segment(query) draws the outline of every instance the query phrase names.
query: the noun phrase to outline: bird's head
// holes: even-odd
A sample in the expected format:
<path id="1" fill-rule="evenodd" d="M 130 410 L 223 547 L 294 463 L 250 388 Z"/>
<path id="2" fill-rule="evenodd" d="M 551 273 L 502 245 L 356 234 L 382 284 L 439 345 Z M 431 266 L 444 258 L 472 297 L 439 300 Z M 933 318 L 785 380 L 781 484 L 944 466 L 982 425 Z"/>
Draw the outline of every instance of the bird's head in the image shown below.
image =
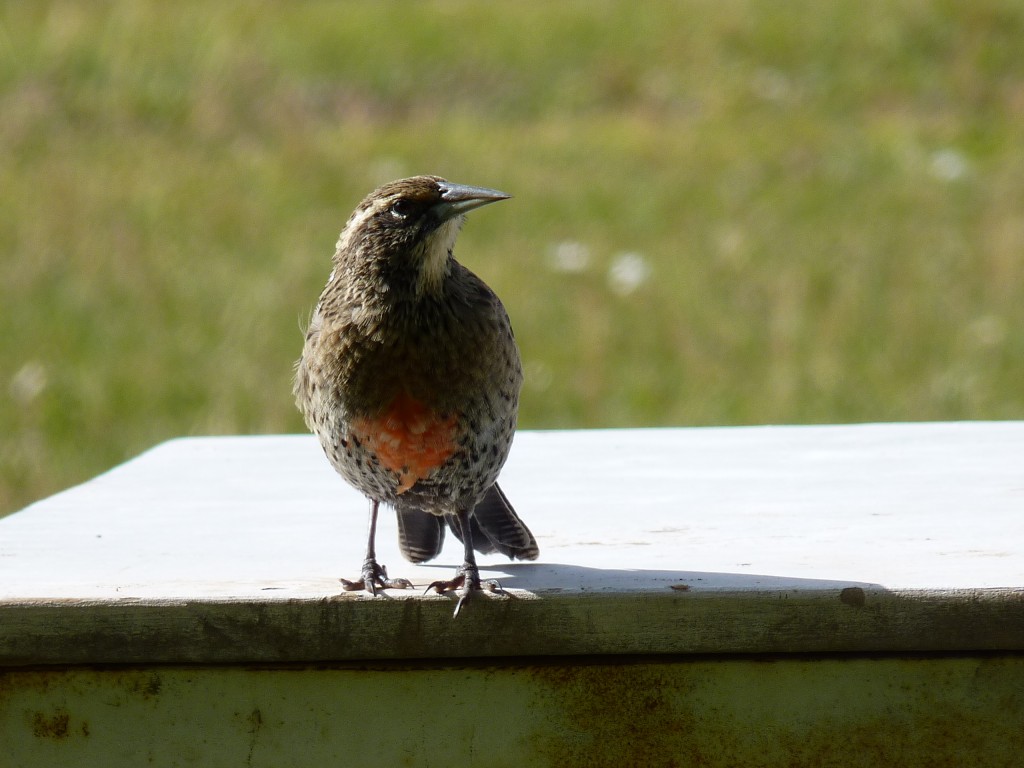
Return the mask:
<path id="1" fill-rule="evenodd" d="M 491 189 L 454 184 L 436 176 L 417 176 L 387 183 L 369 194 L 353 212 L 339 238 L 336 255 L 337 267 L 353 275 L 367 275 L 393 291 L 411 290 L 418 295 L 437 290 L 447 273 L 456 237 L 467 212 L 487 204 L 509 198 L 507 194 Z"/>

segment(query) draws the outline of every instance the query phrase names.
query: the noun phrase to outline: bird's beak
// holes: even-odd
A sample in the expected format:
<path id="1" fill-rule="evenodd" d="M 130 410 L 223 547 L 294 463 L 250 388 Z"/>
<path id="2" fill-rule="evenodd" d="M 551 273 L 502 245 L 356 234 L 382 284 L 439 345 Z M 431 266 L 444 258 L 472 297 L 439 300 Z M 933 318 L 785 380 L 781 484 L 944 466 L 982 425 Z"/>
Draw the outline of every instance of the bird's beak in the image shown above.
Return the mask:
<path id="1" fill-rule="evenodd" d="M 441 200 L 433 208 L 440 221 L 445 221 L 490 203 L 510 198 L 508 194 L 492 189 L 455 184 L 447 182 L 443 182 L 438 185 L 441 193 Z"/>

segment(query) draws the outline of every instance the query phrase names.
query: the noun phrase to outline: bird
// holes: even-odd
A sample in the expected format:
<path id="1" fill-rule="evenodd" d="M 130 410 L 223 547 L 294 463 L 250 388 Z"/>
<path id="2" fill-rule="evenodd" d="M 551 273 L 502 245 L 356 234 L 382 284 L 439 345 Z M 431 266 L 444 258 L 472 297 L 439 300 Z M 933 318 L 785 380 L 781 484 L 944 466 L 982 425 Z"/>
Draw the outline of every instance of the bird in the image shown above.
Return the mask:
<path id="1" fill-rule="evenodd" d="M 494 189 L 456 184 L 438 176 L 424 175 L 387 182 L 366 196 L 351 214 L 337 241 L 330 275 L 309 321 L 294 381 L 296 404 L 334 469 L 369 500 L 368 540 L 359 579 L 341 581 L 346 591 L 364 590 L 375 597 L 380 589 L 412 587 L 408 579 L 390 578 L 375 556 L 377 514 L 382 503 L 396 511 L 400 551 L 411 563 L 427 562 L 440 554 L 447 528 L 463 543 L 463 562 L 452 579 L 431 582 L 426 591 L 456 595 L 455 617 L 473 594 L 483 590 L 502 591 L 495 581 L 482 582 L 474 554 L 498 552 L 514 560 L 535 560 L 539 554 L 538 543 L 496 482 L 512 445 L 523 378 L 521 359 L 509 317 L 500 299 L 480 278 L 453 257 L 455 241 L 469 211 L 511 197 Z"/>

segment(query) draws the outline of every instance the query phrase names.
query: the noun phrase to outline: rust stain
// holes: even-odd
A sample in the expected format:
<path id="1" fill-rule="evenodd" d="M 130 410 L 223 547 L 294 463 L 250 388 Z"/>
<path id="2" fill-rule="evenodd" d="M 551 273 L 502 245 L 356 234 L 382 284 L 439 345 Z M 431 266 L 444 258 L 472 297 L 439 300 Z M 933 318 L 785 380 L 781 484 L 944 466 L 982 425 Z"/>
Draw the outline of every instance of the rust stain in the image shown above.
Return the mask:
<path id="1" fill-rule="evenodd" d="M 962 767 L 965 755 L 987 755 L 981 765 L 1015 765 L 1024 741 L 1019 725 L 1024 709 L 1024 691 L 1001 696 L 994 691 L 1014 689 L 1023 668 L 1017 660 L 922 659 L 772 660 L 654 662 L 640 658 L 631 661 L 531 666 L 522 670 L 539 690 L 536 707 L 559 715 L 531 739 L 532 763 L 565 766 L 689 766 L 784 765 L 793 768 L 818 768 L 835 765 L 895 765 L 911 763 L 941 768 Z M 973 682 L 963 673 L 977 664 Z"/>
<path id="2" fill-rule="evenodd" d="M 32 732 L 35 737 L 41 739 L 63 740 L 78 733 L 84 737 L 89 737 L 89 728 L 88 723 L 83 721 L 77 728 L 72 727 L 71 714 L 65 709 L 59 708 L 50 713 L 36 711 L 32 713 Z"/>
<path id="3" fill-rule="evenodd" d="M 249 725 L 248 732 L 251 738 L 250 739 L 246 765 L 253 766 L 253 759 L 260 732 L 263 726 L 263 717 L 261 709 L 256 706 L 246 718 Z"/>
<path id="4" fill-rule="evenodd" d="M 144 698 L 153 698 L 159 695 L 162 689 L 162 680 L 158 675 L 154 674 L 149 677 L 141 687 L 141 692 Z"/>
<path id="5" fill-rule="evenodd" d="M 692 713 L 676 707 L 667 693 L 671 695 L 678 683 L 663 665 L 625 663 L 563 666 L 537 666 L 529 669 L 530 675 L 545 688 L 552 691 L 561 701 L 559 708 L 566 715 L 568 728 L 539 734 L 535 745 L 539 754 L 554 765 L 567 766 L 602 765 L 634 765 L 675 767 L 705 764 L 701 753 L 681 748 L 680 733 L 692 732 L 694 724 Z"/>

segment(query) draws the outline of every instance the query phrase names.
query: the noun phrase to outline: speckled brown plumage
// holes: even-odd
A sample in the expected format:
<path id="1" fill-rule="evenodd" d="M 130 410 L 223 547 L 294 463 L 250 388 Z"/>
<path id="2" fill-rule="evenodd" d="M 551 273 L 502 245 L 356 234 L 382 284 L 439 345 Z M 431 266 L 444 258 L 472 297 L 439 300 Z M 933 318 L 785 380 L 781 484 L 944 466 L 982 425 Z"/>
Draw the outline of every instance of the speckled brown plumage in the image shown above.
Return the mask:
<path id="1" fill-rule="evenodd" d="M 480 584 L 473 550 L 501 552 L 515 559 L 536 559 L 537 543 L 495 483 L 513 440 L 522 375 L 519 354 L 505 308 L 486 284 L 452 257 L 454 243 L 466 211 L 508 196 L 492 190 L 452 184 L 438 177 L 420 176 L 386 184 L 369 195 L 354 211 L 339 239 L 330 276 L 311 319 L 295 380 L 295 398 L 308 426 L 318 436 L 330 462 L 346 480 L 371 500 L 370 537 L 361 580 L 346 585 L 376 593 L 377 588 L 409 585 L 403 580 L 391 580 L 375 559 L 374 540 L 377 506 L 384 502 L 397 510 L 402 554 L 417 563 L 439 554 L 446 522 L 465 545 L 465 562 L 454 580 L 432 584 L 439 592 L 460 588 L 460 605 Z"/>

